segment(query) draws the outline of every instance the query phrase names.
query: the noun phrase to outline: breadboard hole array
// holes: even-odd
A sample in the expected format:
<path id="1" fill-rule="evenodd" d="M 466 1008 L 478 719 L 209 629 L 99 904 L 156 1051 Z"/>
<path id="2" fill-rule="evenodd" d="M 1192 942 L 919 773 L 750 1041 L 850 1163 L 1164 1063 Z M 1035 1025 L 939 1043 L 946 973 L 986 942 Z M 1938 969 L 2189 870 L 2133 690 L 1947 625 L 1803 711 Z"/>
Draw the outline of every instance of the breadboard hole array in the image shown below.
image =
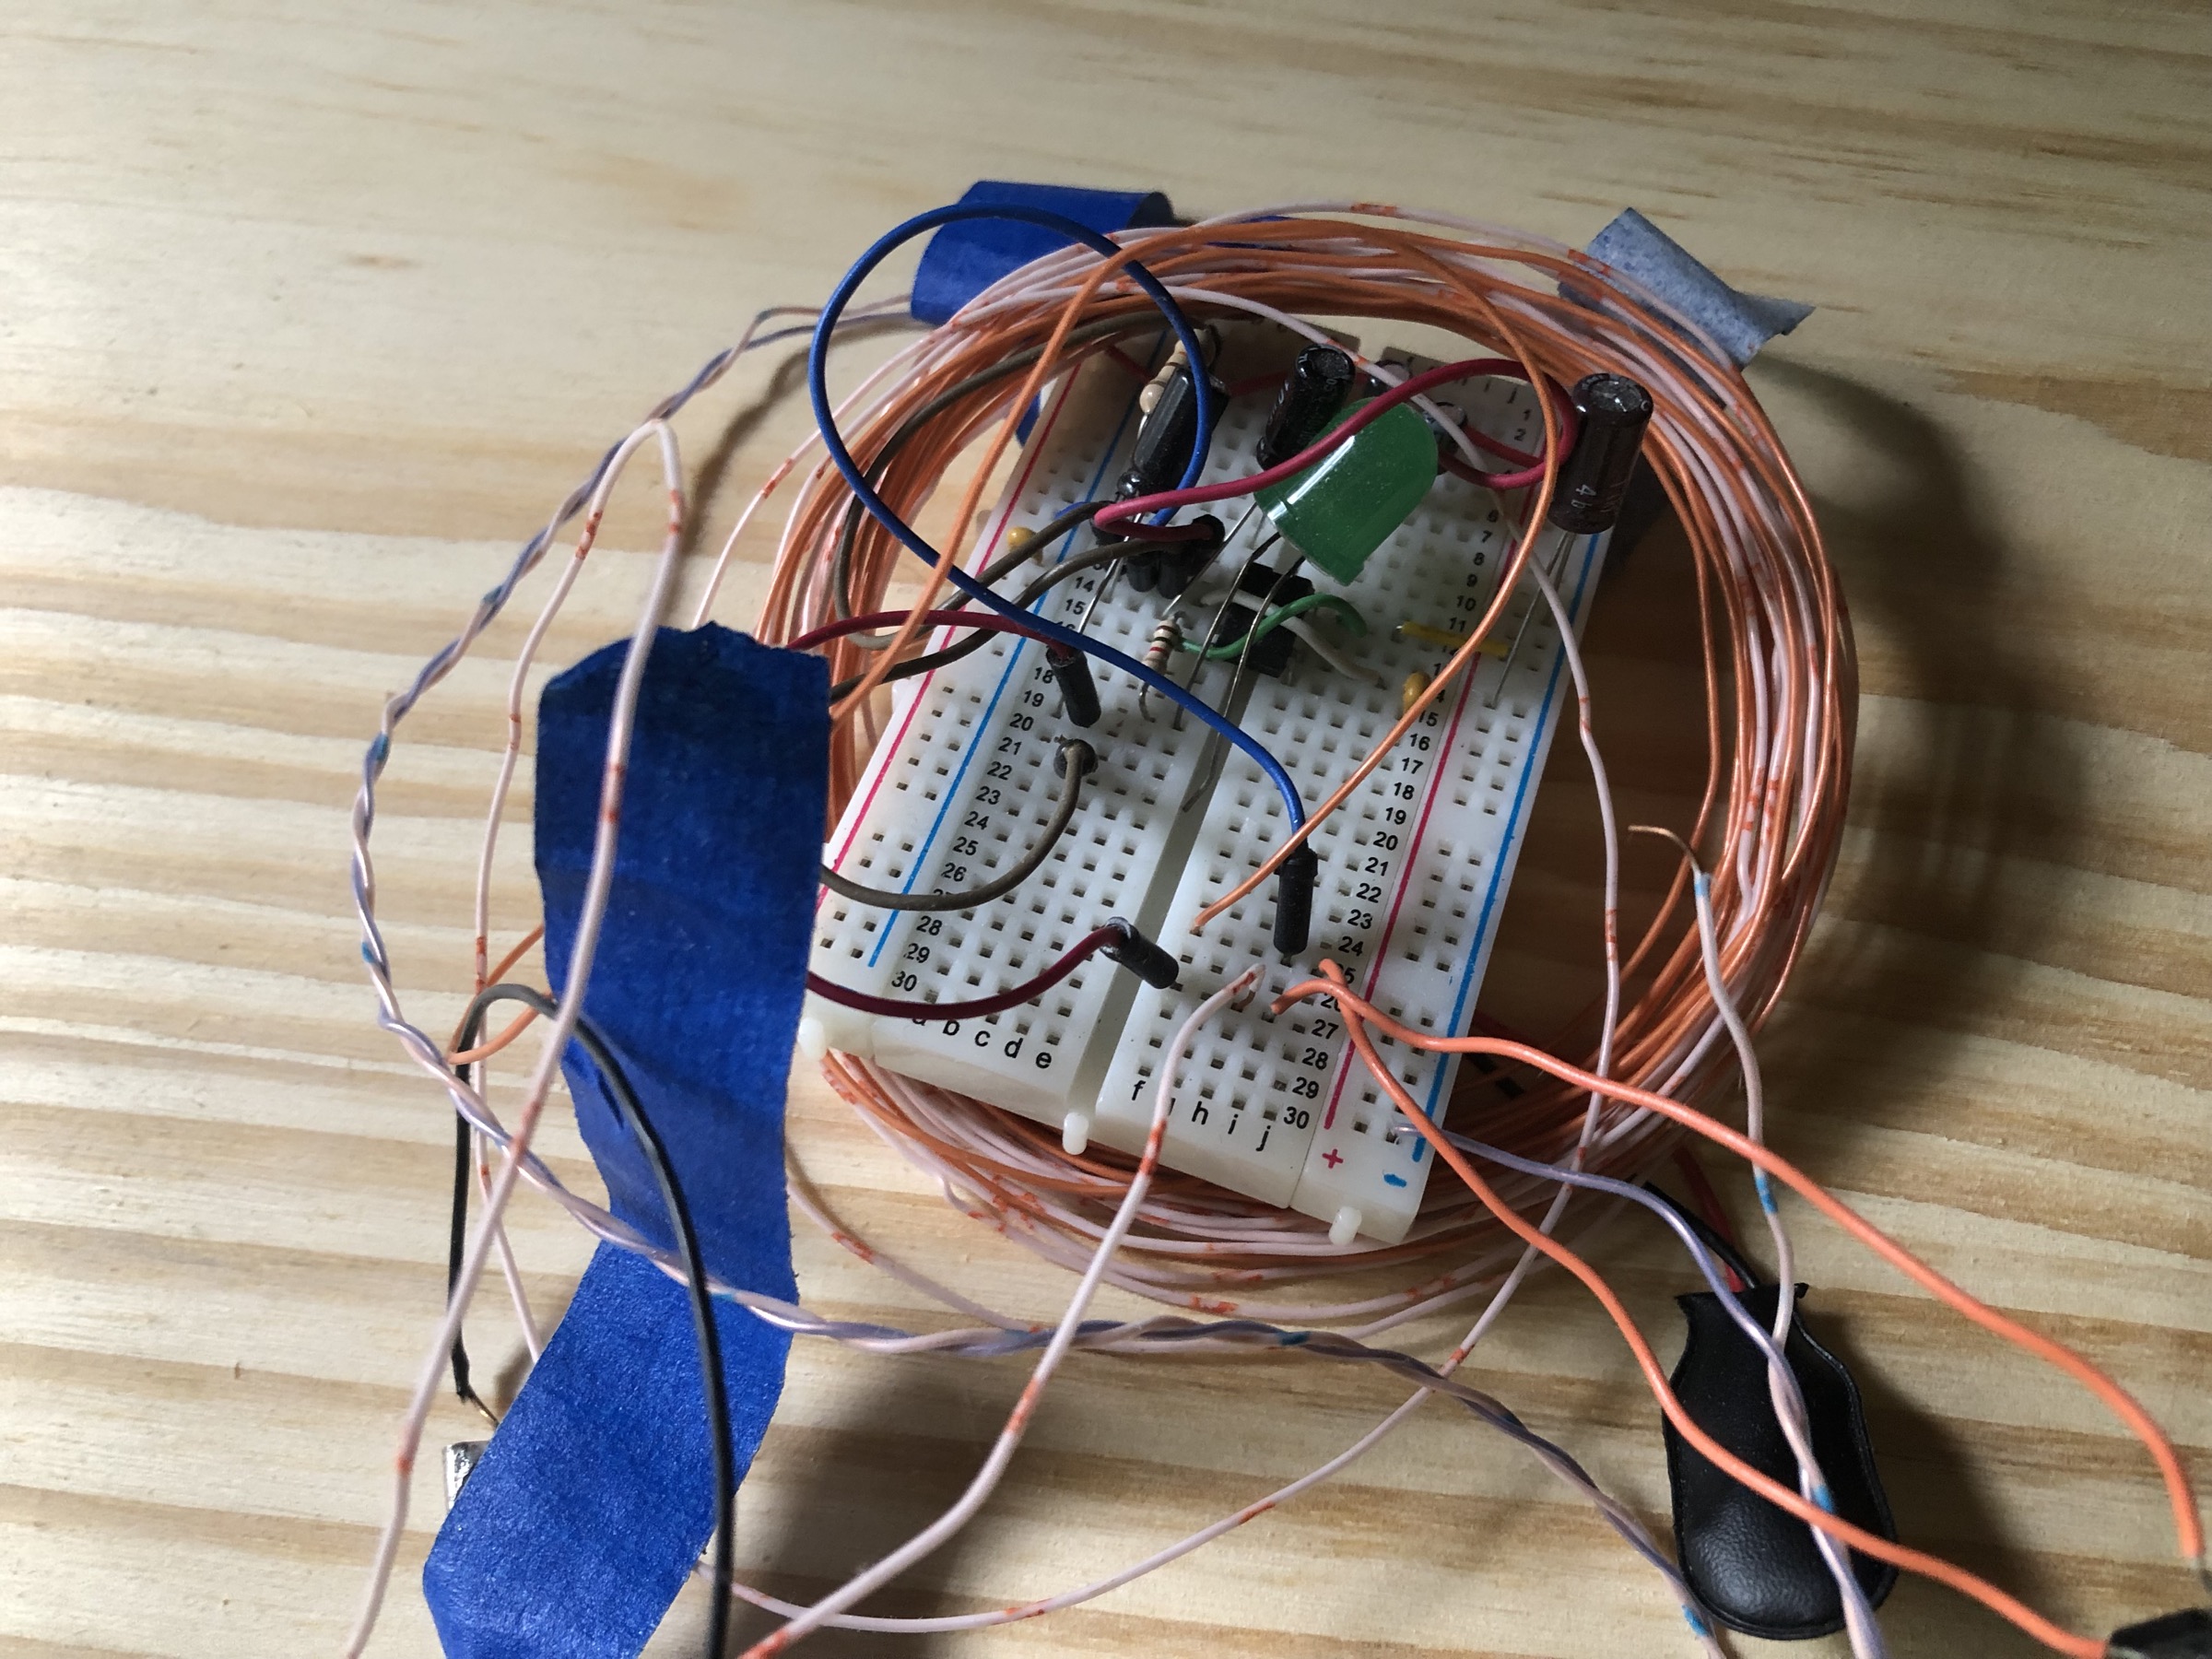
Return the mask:
<path id="1" fill-rule="evenodd" d="M 1165 830 L 1188 782 L 1195 748 L 1130 736 L 1135 688 L 1121 696 L 1112 675 L 1100 675 L 1104 717 L 1085 732 L 1064 726 L 1057 688 L 1034 641 L 1000 635 L 970 657 L 922 678 L 895 701 L 891 724 L 824 854 L 844 876 L 874 888 L 923 892 L 975 888 L 1020 861 L 1055 816 L 1063 785 L 1053 766 L 1063 734 L 1080 735 L 1099 755 L 1067 831 L 1038 870 L 1012 893 L 969 912 L 914 912 L 882 909 L 826 894 L 817 914 L 816 970 L 870 994 L 944 1005 L 973 1001 L 1036 976 L 1112 914 L 1129 914 L 1157 879 Z M 920 1077 L 1057 1121 L 1060 1103 L 1081 1091 L 1093 1033 L 1117 1018 L 1130 983 L 1110 962 L 1094 958 L 1033 1004 L 975 1019 L 880 1020 L 810 999 L 831 1043 Z M 1038 527 L 1078 500 L 1094 499 L 1121 461 L 1133 426 L 1133 386 L 1088 376 L 1054 398 L 1038 425 L 1013 489 L 972 558 L 977 568 L 999 554 L 1010 529 Z M 1138 655 L 1153 619 L 1100 571 L 1077 577 L 1048 594 L 1042 613 Z M 1077 549 L 1078 533 L 1042 551 L 1041 560 L 1056 560 Z"/>
<path id="2" fill-rule="evenodd" d="M 1096 957 L 1033 1006 L 979 1020 L 877 1020 L 811 1001 L 832 1045 L 1059 1126 L 1074 1116 L 1090 1136 L 1132 1151 L 1141 1147 L 1166 1046 L 1194 1004 L 1256 961 L 1265 969 L 1258 995 L 1202 1030 L 1181 1068 L 1163 1159 L 1169 1166 L 1389 1241 L 1411 1225 L 1427 1175 L 1426 1149 L 1357 1063 L 1332 1007 L 1309 1002 L 1270 1018 L 1270 998 L 1333 957 L 1376 1006 L 1418 1030 L 1465 1030 L 1559 705 L 1559 638 L 1532 583 L 1522 584 L 1477 664 L 1310 839 L 1321 865 L 1310 948 L 1293 962 L 1273 950 L 1273 884 L 1265 884 L 1194 936 L 1196 912 L 1259 866 L 1288 829 L 1284 802 L 1252 762 L 1157 700 L 1141 709 L 1134 680 L 1100 667 L 1101 721 L 1078 734 L 1065 724 L 1039 646 L 1007 636 L 920 682 L 895 708 L 893 722 L 825 854 L 853 880 L 923 890 L 976 886 L 1023 857 L 1058 805 L 1053 750 L 1062 734 L 1080 735 L 1100 757 L 1066 839 L 1016 892 L 971 912 L 915 916 L 827 898 L 819 913 L 815 966 L 855 990 L 941 1003 L 969 1000 L 1029 979 L 1110 915 L 1127 916 L 1179 956 L 1179 984 L 1159 992 Z M 1367 631 L 1335 630 L 1343 651 L 1381 683 L 1337 673 L 1301 643 L 1280 678 L 1206 661 L 1190 683 L 1256 736 L 1289 772 L 1309 807 L 1334 794 L 1394 724 L 1406 676 L 1435 673 L 1449 652 L 1394 635 L 1399 622 L 1464 635 L 1492 602 L 1515 529 L 1488 493 L 1447 474 L 1348 586 L 1308 567 L 1300 572 L 1359 607 Z M 1050 403 L 976 562 L 994 557 L 1006 532 L 1110 490 L 1135 433 L 1134 378 L 1094 364 Z M 1043 613 L 1137 657 L 1171 608 L 1194 640 L 1269 525 L 1240 497 L 1209 508 L 1240 533 L 1206 579 L 1171 604 L 1099 568 L 1055 588 Z M 1469 418 L 1506 442 L 1530 442 L 1531 393 L 1514 382 L 1456 388 Z M 1218 428 L 1206 477 L 1249 476 L 1267 408 L 1264 396 L 1231 403 Z M 1603 537 L 1563 543 L 1549 532 L 1537 547 L 1580 625 L 1602 555 Z M 1453 1062 L 1386 1049 L 1411 1095 L 1432 1112 L 1448 1098 Z M 1046 557 L 1090 545 L 1081 531 Z"/>

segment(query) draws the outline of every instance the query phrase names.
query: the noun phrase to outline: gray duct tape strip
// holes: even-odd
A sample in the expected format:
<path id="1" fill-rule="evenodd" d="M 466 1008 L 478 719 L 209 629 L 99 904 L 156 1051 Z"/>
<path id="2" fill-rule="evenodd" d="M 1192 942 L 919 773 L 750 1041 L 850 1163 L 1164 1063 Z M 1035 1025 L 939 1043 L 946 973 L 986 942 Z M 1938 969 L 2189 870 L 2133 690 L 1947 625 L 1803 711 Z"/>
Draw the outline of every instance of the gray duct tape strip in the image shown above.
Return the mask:
<path id="1" fill-rule="evenodd" d="M 1748 362 L 1770 338 L 1792 332 L 1815 308 L 1802 302 L 1742 292 L 1730 286 L 1635 209 L 1624 209 L 1590 241 L 1585 253 L 1653 291 L 1699 324 L 1719 343 L 1739 368 Z"/>

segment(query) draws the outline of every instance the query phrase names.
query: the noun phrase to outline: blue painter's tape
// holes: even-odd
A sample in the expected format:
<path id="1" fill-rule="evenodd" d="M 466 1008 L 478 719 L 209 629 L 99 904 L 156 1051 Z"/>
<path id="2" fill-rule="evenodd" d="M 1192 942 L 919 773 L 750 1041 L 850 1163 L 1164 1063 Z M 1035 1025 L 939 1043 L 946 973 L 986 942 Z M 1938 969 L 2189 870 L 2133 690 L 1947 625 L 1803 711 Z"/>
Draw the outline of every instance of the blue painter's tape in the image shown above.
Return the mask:
<path id="1" fill-rule="evenodd" d="M 783 1099 L 807 956 L 827 785 L 827 665 L 712 626 L 694 632 L 661 631 L 643 678 L 607 919 L 586 996 L 586 1012 L 618 1054 L 686 1190 L 709 1268 L 724 1281 L 785 1299 L 794 1297 L 782 1157 Z M 696 1345 L 685 1291 L 640 1256 L 603 1245 L 545 1352 L 450 1512 L 423 1571 L 426 1596 L 451 1659 L 632 1659 L 658 1625 L 712 1530 L 713 1490 Z M 552 985 L 565 984 L 595 833 L 609 711 L 628 644 L 605 649 L 547 686 L 539 712 L 535 845 Z M 659 1243 L 672 1242 L 656 1187 L 589 1062 L 571 1047 L 565 1069 L 580 1124 L 619 1216 Z M 738 1308 L 717 1304 L 738 1466 L 749 1465 L 782 1386 L 788 1338 Z"/>
<path id="2" fill-rule="evenodd" d="M 1067 245 L 1066 239 L 1041 227 L 998 219 L 974 219 L 949 223 L 936 231 L 924 252 L 914 279 L 910 305 L 912 317 L 932 325 L 943 324 L 990 285 L 1033 260 Z M 1018 206 L 1052 211 L 1103 233 L 1173 223 L 1172 206 L 1160 192 L 1117 192 L 1000 181 L 980 181 L 960 198 L 963 205 Z"/>
<path id="3" fill-rule="evenodd" d="M 1711 334 L 1739 367 L 1747 364 L 1768 339 L 1790 333 L 1815 309 L 1809 304 L 1744 292 L 1730 286 L 1635 209 L 1624 209 L 1592 240 L 1584 252 L 1657 293 Z"/>

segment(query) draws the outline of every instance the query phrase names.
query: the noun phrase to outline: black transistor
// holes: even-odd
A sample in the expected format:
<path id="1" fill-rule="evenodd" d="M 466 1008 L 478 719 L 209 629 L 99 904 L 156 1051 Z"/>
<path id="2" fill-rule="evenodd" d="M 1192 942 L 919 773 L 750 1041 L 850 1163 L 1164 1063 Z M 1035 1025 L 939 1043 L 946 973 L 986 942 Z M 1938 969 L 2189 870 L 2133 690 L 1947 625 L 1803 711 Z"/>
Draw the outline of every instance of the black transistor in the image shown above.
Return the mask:
<path id="1" fill-rule="evenodd" d="M 1241 641 L 1264 616 L 1314 593 L 1313 582 L 1301 576 L 1279 572 L 1258 565 L 1248 565 L 1239 576 L 1239 597 L 1226 604 L 1214 626 L 1210 648 L 1217 651 Z M 1289 669 L 1294 647 L 1294 636 L 1277 625 L 1253 641 L 1248 653 L 1237 653 L 1249 671 L 1279 678 Z M 1247 594 L 1253 604 L 1240 602 Z"/>

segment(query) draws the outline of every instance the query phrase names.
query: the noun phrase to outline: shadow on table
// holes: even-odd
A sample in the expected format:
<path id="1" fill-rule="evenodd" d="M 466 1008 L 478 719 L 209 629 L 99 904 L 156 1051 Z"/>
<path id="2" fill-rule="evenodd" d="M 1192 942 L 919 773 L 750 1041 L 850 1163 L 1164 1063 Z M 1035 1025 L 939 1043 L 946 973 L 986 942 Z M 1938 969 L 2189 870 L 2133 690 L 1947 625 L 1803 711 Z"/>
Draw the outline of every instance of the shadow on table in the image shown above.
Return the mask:
<path id="1" fill-rule="evenodd" d="M 1873 453 L 1871 468 L 1889 483 L 1848 503 L 1816 495 L 1815 505 L 1881 696 L 1853 780 L 1850 821 L 1859 846 L 1848 850 L 1830 917 L 1791 986 L 1790 1002 L 1845 1018 L 1775 1020 L 1801 1111 L 1844 1118 L 1883 1074 L 1865 1041 L 1826 1040 L 1815 1028 L 1865 1021 L 1908 1025 L 1922 1042 L 1975 1029 L 2002 983 L 2003 962 L 2034 958 L 2038 912 L 2004 893 L 2006 862 L 2022 857 L 2065 865 L 2077 859 L 2085 830 L 2062 806 L 2078 798 L 2081 763 L 2039 711 L 2065 703 L 2053 664 L 2035 658 L 2011 630 L 2002 585 L 2004 552 L 1976 518 L 1974 492 L 1948 436 L 1923 414 L 1859 384 L 1800 365 L 1773 363 L 1760 374 L 1829 414 Z M 1915 1069 L 1935 1069 L 1941 1048 L 1917 1051 Z"/>
<path id="2" fill-rule="evenodd" d="M 1012 1366 L 912 1359 L 884 1361 L 884 1387 L 854 1402 L 840 1421 L 771 1428 L 760 1460 L 792 1493 L 788 1523 L 768 1538 L 747 1537 L 743 1488 L 739 1500 L 740 1556 L 768 1557 L 754 1579 L 761 1588 L 793 1602 L 812 1603 L 903 1544 L 952 1506 L 979 1469 L 1026 1375 L 1026 1362 Z M 959 1559 L 986 1517 L 853 1610 L 875 1616 L 930 1617 L 980 1610 L 982 1602 L 928 1588 L 959 1576 Z M 890 1650 L 924 1659 L 977 1639 L 971 1635 L 895 1635 L 828 1630 L 807 1639 L 806 1649 L 828 1659 L 858 1659 Z M 783 1621 L 747 1608 L 735 1620 L 732 1653 L 766 1635 Z M 1008 1495 L 1004 1489 L 994 1502 L 1003 1515 Z"/>
<path id="3" fill-rule="evenodd" d="M 790 400 L 804 401 L 808 342 L 798 339 L 762 348 L 771 355 L 778 352 L 767 385 L 730 415 L 694 470 L 689 487 L 690 501 L 683 532 L 682 549 L 688 562 L 718 550 L 706 545 L 705 536 L 721 491 L 746 444 L 759 433 L 771 413 Z M 913 325 L 901 316 L 847 324 L 837 336 L 840 347 L 852 347 L 912 329 Z"/>
<path id="4" fill-rule="evenodd" d="M 1861 1128 L 1879 1124 L 1944 1133 L 1942 1098 L 1924 1091 L 2007 989 L 2007 964 L 2035 958 L 2041 914 L 2004 889 L 2008 859 L 2078 863 L 2085 828 L 2065 809 L 2080 790 L 2081 763 L 2053 723 L 2030 711 L 2065 706 L 2065 689 L 2007 628 L 2004 548 L 1985 524 L 1958 445 L 1927 416 L 1858 382 L 1794 362 L 1761 360 L 1756 375 L 1800 425 L 1828 426 L 1855 466 L 1849 498 L 1817 493 L 1813 502 L 1880 699 L 1868 709 L 1849 806 L 1852 831 L 1827 912 L 1761 1040 L 1778 1147 L 1830 1172 L 1850 1168 Z M 1697 616 L 1687 538 L 1670 515 L 1611 562 L 1585 635 L 1597 729 L 1626 824 L 1642 820 L 1688 830 L 1705 772 L 1703 687 L 1696 663 Z M 1594 1040 L 1602 856 L 1587 767 L 1569 728 L 1556 741 L 1481 999 L 1484 1012 L 1543 1037 L 1566 1030 L 1565 1052 L 1585 1052 Z M 1828 1312 L 1817 1285 L 1806 1310 L 1860 1379 L 1886 1480 L 1905 1536 L 1938 1542 L 2003 1584 L 2031 1583 L 2034 1563 L 2005 1540 L 1968 1432 L 1920 1412 L 1883 1379 L 1878 1353 L 1854 1345 L 1851 1320 Z M 1948 1593 L 1909 1586 L 1898 1594 L 1900 1652 L 2029 1653 L 2032 1646 Z M 1642 836 L 1623 845 L 1623 948 L 1639 936 L 1674 870 L 1671 854 Z M 1454 1112 L 1478 1113 L 1488 1101 L 1474 1077 L 1464 1077 Z M 1915 1079 L 1918 1113 L 1900 1118 L 1900 1078 Z M 1748 1181 L 1727 1182 L 1732 1208 L 1749 1220 Z M 1739 1117 L 1740 1091 L 1716 1101 L 1723 1117 Z"/>
<path id="5" fill-rule="evenodd" d="M 921 1531 L 958 1500 L 985 1455 L 1028 1372 L 1025 1360 L 997 1364 L 910 1359 L 880 1360 L 884 1387 L 855 1401 L 842 1418 L 798 1427 L 784 1414 L 772 1425 L 738 1498 L 741 1579 L 801 1605 L 817 1600 Z M 982 1604 L 924 1588 L 954 1577 L 970 1535 L 964 1533 L 856 1610 L 879 1616 L 921 1617 L 973 1611 Z M 830 1630 L 807 1639 L 807 1651 L 832 1659 L 882 1653 L 888 1642 L 913 1659 L 929 1659 L 957 1637 L 888 1635 Z M 705 1638 L 707 1598 L 703 1570 L 687 1588 L 648 1650 L 649 1657 L 697 1653 Z M 794 1493 L 792 1525 L 769 1538 L 746 1526 L 757 1474 Z M 515 1340 L 496 1365 L 486 1359 L 481 1382 L 498 1409 L 509 1407 L 528 1373 L 526 1350 Z M 733 1623 L 733 1654 L 783 1621 L 742 1606 Z M 550 1335 L 576 1287 L 568 1281 L 537 1305 L 542 1329 Z M 742 1562 L 759 1559 L 765 1546 L 766 1564 L 749 1573 Z"/>
<path id="6" fill-rule="evenodd" d="M 1900 1068 L 1883 1051 L 1909 1029 L 1912 1074 L 1940 1077 L 1951 1049 L 1979 1025 L 2006 984 L 2005 964 L 2035 956 L 2039 912 L 2003 891 L 2008 859 L 2074 863 L 2085 829 L 2054 805 L 2077 799 L 2080 760 L 2033 711 L 2064 702 L 2049 663 L 2037 660 L 2007 627 L 2003 548 L 1976 513 L 1976 491 L 1952 439 L 1924 413 L 1839 375 L 1779 359 L 1759 365 L 1759 377 L 1847 430 L 1873 484 L 1846 501 L 1818 494 L 1813 502 L 1883 702 L 1864 725 L 1849 813 L 1853 834 L 1830 906 L 1763 1041 L 1781 1089 L 1775 1137 L 1787 1150 L 1792 1121 L 1827 1124 L 1820 1161 L 1847 1168 L 1856 1128 L 1872 1120 L 1893 1125 Z M 1903 1534 L 1960 1556 L 1998 1583 L 2021 1587 L 2037 1577 L 2030 1555 L 2006 1539 L 1966 1431 L 1922 1412 L 1885 1382 L 1878 1355 L 1857 1349 L 1849 1318 L 1820 1317 L 1817 1287 L 1807 1308 L 1860 1381 L 1883 1474 Z M 2036 1645 L 1947 1593 L 1915 1584 L 1898 1593 L 1900 1651 L 2032 1653 Z M 1915 1128 L 1943 1134 L 1941 1097 L 1932 1096 Z"/>

